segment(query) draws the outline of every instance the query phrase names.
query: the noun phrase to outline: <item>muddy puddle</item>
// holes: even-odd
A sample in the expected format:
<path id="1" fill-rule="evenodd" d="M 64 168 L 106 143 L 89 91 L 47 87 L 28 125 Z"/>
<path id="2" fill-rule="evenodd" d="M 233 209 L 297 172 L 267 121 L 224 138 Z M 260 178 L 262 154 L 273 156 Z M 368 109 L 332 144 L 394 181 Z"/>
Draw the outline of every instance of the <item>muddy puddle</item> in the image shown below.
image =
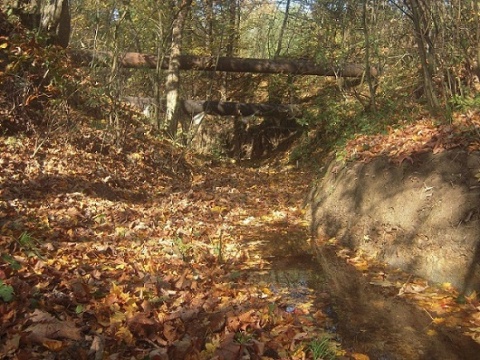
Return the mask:
<path id="1" fill-rule="evenodd" d="M 249 275 L 252 280 L 265 283 L 272 292 L 282 292 L 283 303 L 279 305 L 289 312 L 294 312 L 296 308 L 308 303 L 312 306 L 309 311 L 323 311 L 329 318 L 322 326 L 332 339 L 340 343 L 342 348 L 349 354 L 355 353 L 366 354 L 371 360 L 430 359 L 480 359 L 480 346 L 472 340 L 455 329 L 433 326 L 431 315 L 389 292 L 390 290 L 369 284 L 355 269 L 336 256 L 334 252 L 327 249 L 317 250 L 315 255 L 294 254 L 287 256 L 279 256 L 279 247 L 275 246 L 272 251 L 273 255 L 269 257 L 269 267 L 263 270 L 249 271 Z"/>

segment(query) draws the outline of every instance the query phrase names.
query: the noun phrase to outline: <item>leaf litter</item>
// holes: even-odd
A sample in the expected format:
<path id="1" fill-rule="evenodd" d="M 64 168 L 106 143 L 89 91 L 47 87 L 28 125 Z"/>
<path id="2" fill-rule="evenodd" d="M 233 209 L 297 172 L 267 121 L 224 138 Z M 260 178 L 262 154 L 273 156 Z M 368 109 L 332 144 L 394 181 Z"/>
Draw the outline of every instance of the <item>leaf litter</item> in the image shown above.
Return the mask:
<path id="1" fill-rule="evenodd" d="M 314 357 L 314 344 L 324 345 L 328 339 L 329 348 L 336 356 L 353 359 L 368 359 L 367 355 L 343 349 L 326 329 L 330 320 L 323 310 L 320 297 L 304 284 L 273 285 L 268 280 L 272 255 L 264 248 L 278 243 L 274 258 L 282 254 L 301 253 L 309 246 L 307 224 L 301 204 L 312 174 L 286 166 L 243 167 L 219 161 L 202 161 L 130 123 L 127 132 L 128 140 L 121 149 L 111 145 L 104 132 L 86 126 L 92 120 L 72 110 L 70 117 L 75 118 L 75 131 L 59 131 L 54 137 L 38 128 L 33 135 L 1 135 L 0 141 L 0 356 L 7 359 L 270 359 L 309 359 Z M 373 286 L 394 289 L 393 295 L 412 301 L 431 315 L 432 323 L 427 330 L 434 336 L 436 325 L 460 328 L 480 343 L 480 305 L 476 294 L 464 296 L 447 284 L 436 286 L 402 273 L 389 270 L 368 257 L 341 249 L 338 254 L 368 278 Z M 428 151 L 439 152 L 461 145 L 478 151 L 478 112 L 456 117 L 451 124 L 437 126 L 429 119 L 398 129 L 391 129 L 387 135 L 359 136 L 346 146 L 348 158 L 365 161 L 379 155 L 388 156 L 399 163 L 411 160 L 411 153 Z M 34 57 L 45 58 L 42 47 L 25 49 Z M 24 105 L 33 109 L 41 98 L 33 94 Z M 0 103 L 9 109 L 8 100 L 0 93 Z M 327 246 L 335 246 L 334 238 Z"/>
<path id="2" fill-rule="evenodd" d="M 305 211 L 301 206 L 311 175 L 289 166 L 240 167 L 226 162 L 202 161 L 148 135 L 127 145 L 120 151 L 95 152 L 80 140 L 86 134 L 94 139 L 99 134 L 84 126 L 81 133 L 67 142 L 50 139 L 32 156 L 36 140 L 21 136 L 0 138 L 2 156 L 0 202 L 1 247 L 0 278 L 5 289 L 12 289 L 13 297 L 0 302 L 0 335 L 3 344 L 0 351 L 5 358 L 44 358 L 115 359 L 127 358 L 176 359 L 296 359 L 313 358 L 311 344 L 328 337 L 331 349 L 338 357 L 363 359 L 366 355 L 344 350 L 327 329 L 332 324 L 316 294 L 303 283 L 280 284 L 268 278 L 273 258 L 311 252 Z M 396 289 L 395 294 L 423 307 L 432 316 L 432 335 L 436 326 L 460 327 L 477 341 L 480 337 L 480 306 L 475 293 L 459 302 L 459 294 L 447 284 L 437 287 L 407 275 L 387 270 L 365 255 L 339 248 L 338 255 L 369 277 L 374 286 Z M 335 246 L 334 238 L 328 244 Z"/>
<path id="3" fill-rule="evenodd" d="M 150 136 L 131 142 L 120 151 L 97 152 L 82 141 L 85 137 L 96 138 L 99 134 L 86 126 L 66 142 L 49 138 L 37 149 L 35 139 L 24 136 L 0 138 L 2 157 L 0 196 L 2 259 L 0 265 L 1 283 L 12 288 L 13 296 L 0 303 L 0 352 L 4 358 L 48 358 L 109 359 L 132 358 L 172 359 L 309 358 L 308 342 L 325 335 L 321 311 L 312 307 L 313 295 L 306 292 L 294 306 L 288 291 L 280 291 L 248 275 L 249 270 L 268 268 L 270 262 L 262 258 L 260 233 L 280 223 L 286 228 L 292 224 L 300 224 L 305 243 L 308 238 L 304 213 L 299 204 L 308 184 L 303 174 L 295 169 L 284 171 L 267 167 L 243 167 L 223 162 L 201 161 Z M 278 191 L 288 185 L 288 191 Z"/>

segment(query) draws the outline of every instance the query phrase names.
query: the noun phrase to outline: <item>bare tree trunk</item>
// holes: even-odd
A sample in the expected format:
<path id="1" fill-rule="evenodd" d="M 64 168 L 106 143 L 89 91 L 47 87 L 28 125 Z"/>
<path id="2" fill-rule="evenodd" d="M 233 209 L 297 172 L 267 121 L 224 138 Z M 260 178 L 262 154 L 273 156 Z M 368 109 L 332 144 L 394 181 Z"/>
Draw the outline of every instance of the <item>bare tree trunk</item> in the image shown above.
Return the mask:
<path id="1" fill-rule="evenodd" d="M 290 4 L 290 0 L 287 0 L 286 4 L 285 13 L 285 14 L 280 31 L 277 46 L 275 53 L 274 58 L 278 58 L 280 55 L 282 49 L 282 45 L 284 33 L 288 23 Z"/>
<path id="2" fill-rule="evenodd" d="M 69 42 L 71 27 L 70 22 L 71 22 L 69 6 L 69 0 L 54 0 L 52 1 L 43 1 L 41 8 L 41 29 L 45 30 L 53 38 L 53 42 L 63 47 L 67 47 Z"/>
<path id="3" fill-rule="evenodd" d="M 164 17 L 162 12 L 159 7 L 157 10 L 156 43 L 157 52 L 155 66 L 155 71 L 153 75 L 153 91 L 154 93 L 153 112 L 157 130 L 164 130 L 166 127 L 164 123 L 165 119 L 163 112 L 162 95 L 162 65 L 165 61 L 165 41 L 164 43 L 165 38 L 163 30 L 164 26 L 163 25 Z"/>
<path id="4" fill-rule="evenodd" d="M 420 0 L 404 0 L 409 2 L 411 10 L 411 17 L 413 22 L 416 40 L 421 64 L 424 89 L 424 93 L 429 107 L 432 112 L 438 111 L 440 104 L 435 91 L 433 80 L 434 57 L 433 52 L 433 45 L 428 37 L 428 33 L 429 29 L 427 23 L 425 10 L 421 7 Z"/>
<path id="5" fill-rule="evenodd" d="M 207 34 L 206 38 L 207 48 L 211 51 L 212 51 L 214 46 L 213 31 L 214 14 L 213 9 L 213 0 L 207 0 L 205 1 L 206 11 L 206 20 Z"/>
<path id="6" fill-rule="evenodd" d="M 238 40 L 238 26 L 237 17 L 238 13 L 237 0 L 228 0 L 228 16 L 227 35 L 226 52 L 225 50 L 226 57 L 233 57 L 236 51 Z M 228 97 L 228 86 L 229 76 L 227 72 L 222 72 L 220 79 L 220 92 L 221 100 L 225 101 Z"/>
<path id="7" fill-rule="evenodd" d="M 229 0 L 228 6 L 229 6 L 228 12 L 229 16 L 229 20 L 228 29 L 229 27 L 228 36 L 228 40 L 226 50 L 226 57 L 233 57 L 235 53 L 235 50 L 238 38 L 237 19 L 237 7 L 236 0 Z"/>
<path id="8" fill-rule="evenodd" d="M 177 17 L 173 20 L 172 35 L 172 43 L 170 53 L 170 59 L 167 73 L 166 86 L 166 97 L 167 101 L 166 106 L 166 113 L 165 122 L 169 127 L 169 132 L 172 137 L 176 136 L 178 125 L 178 103 L 177 105 L 180 80 L 180 63 L 179 59 L 181 52 L 181 46 L 184 24 L 191 5 L 191 0 L 182 0 Z"/>
<path id="9" fill-rule="evenodd" d="M 365 65 L 367 69 L 371 67 L 370 52 L 371 45 L 370 44 L 370 36 L 367 18 L 367 0 L 363 0 L 363 10 L 362 19 L 364 35 L 365 43 Z M 369 88 L 370 95 L 369 102 L 367 109 L 374 111 L 376 110 L 376 101 L 375 97 L 376 87 L 374 83 L 375 79 L 371 76 L 370 72 L 366 72 L 366 77 Z"/>
<path id="10" fill-rule="evenodd" d="M 476 46 L 476 62 L 475 71 L 476 75 L 480 78 L 480 12 L 479 1 L 475 0 L 477 1 L 473 1 L 475 24 L 476 22 L 476 32 L 475 36 Z"/>
<path id="11" fill-rule="evenodd" d="M 108 79 L 107 90 L 108 88 L 107 94 L 110 100 L 109 119 L 109 124 L 115 135 L 115 141 L 117 146 L 120 147 L 123 142 L 123 136 L 124 124 L 122 118 L 119 113 L 120 97 L 122 85 L 122 79 L 119 73 L 118 56 L 112 57 L 112 62 Z M 127 11 L 125 10 L 114 23 L 113 36 L 114 53 L 118 55 L 120 51 L 119 44 L 119 33 L 120 27 L 127 15 Z"/>
<path id="12" fill-rule="evenodd" d="M 71 23 L 70 13 L 69 0 L 52 0 L 48 1 L 36 0 L 18 0 L 14 1 L 8 1 L 6 5 L 12 9 L 19 16 L 22 23 L 27 28 L 44 33 L 50 38 L 51 43 L 59 45 L 63 47 L 67 47 L 69 42 L 71 28 L 70 21 Z"/>
<path id="13" fill-rule="evenodd" d="M 285 10 L 285 12 L 281 28 L 280 29 L 277 45 L 274 55 L 274 59 L 276 59 L 281 55 L 282 49 L 283 37 L 288 24 L 290 4 L 290 0 L 287 0 Z M 284 97 L 283 91 L 279 91 L 278 87 L 273 78 L 269 78 L 269 87 L 268 85 L 269 99 L 271 101 L 275 101 L 280 98 Z M 287 77 L 286 82 L 288 97 L 292 98 L 293 77 L 290 73 Z"/>

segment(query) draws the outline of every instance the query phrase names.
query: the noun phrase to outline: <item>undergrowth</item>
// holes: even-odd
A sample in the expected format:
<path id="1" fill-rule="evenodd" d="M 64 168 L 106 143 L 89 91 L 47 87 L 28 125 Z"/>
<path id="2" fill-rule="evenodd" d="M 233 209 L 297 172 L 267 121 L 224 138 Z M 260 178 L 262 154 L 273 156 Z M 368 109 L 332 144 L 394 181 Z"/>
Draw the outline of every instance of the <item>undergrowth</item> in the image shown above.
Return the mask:
<path id="1" fill-rule="evenodd" d="M 298 145 L 291 151 L 290 161 L 295 162 L 316 163 L 320 159 L 333 153 L 339 161 L 345 157 L 344 150 L 348 142 L 360 135 L 369 135 L 386 133 L 390 128 L 399 126 L 410 120 L 418 119 L 419 108 L 411 104 L 407 105 L 384 99 L 379 103 L 377 111 L 366 111 L 360 103 L 352 99 L 345 98 L 339 95 L 331 92 L 318 98 L 315 106 L 309 109 L 302 122 L 308 124 L 309 129 L 302 138 Z"/>

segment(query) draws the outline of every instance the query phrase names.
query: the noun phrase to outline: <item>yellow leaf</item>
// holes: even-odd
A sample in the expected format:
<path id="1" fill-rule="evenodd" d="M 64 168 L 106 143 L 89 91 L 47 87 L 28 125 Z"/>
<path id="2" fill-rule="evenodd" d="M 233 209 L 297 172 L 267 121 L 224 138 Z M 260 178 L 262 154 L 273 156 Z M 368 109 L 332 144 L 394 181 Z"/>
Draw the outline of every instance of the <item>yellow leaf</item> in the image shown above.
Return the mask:
<path id="1" fill-rule="evenodd" d="M 427 335 L 430 336 L 436 336 L 437 334 L 437 333 L 434 329 L 430 329 L 427 331 Z"/>
<path id="2" fill-rule="evenodd" d="M 122 295 L 123 293 L 123 286 L 119 285 L 116 285 L 113 281 L 112 286 L 112 287 L 110 291 L 113 294 L 118 295 Z"/>
<path id="3" fill-rule="evenodd" d="M 113 323 L 121 323 L 126 320 L 126 314 L 122 313 L 124 312 L 117 311 L 112 315 L 110 317 L 110 322 Z"/>
<path id="4" fill-rule="evenodd" d="M 442 283 L 441 287 L 445 290 L 451 290 L 453 288 L 451 283 L 447 282 L 443 283 Z"/>
<path id="5" fill-rule="evenodd" d="M 464 297 L 466 298 L 465 299 L 469 301 L 470 302 L 472 302 L 477 299 L 477 295 L 476 291 L 471 291 L 473 292 L 469 295 Z"/>
<path id="6" fill-rule="evenodd" d="M 261 292 L 264 294 L 268 295 L 272 295 L 272 291 L 269 288 L 265 287 L 261 289 Z"/>
<path id="7" fill-rule="evenodd" d="M 8 43 L 4 43 L 0 44 L 0 49 L 6 49 L 8 47 Z"/>
<path id="8" fill-rule="evenodd" d="M 368 360 L 370 359 L 368 355 L 359 353 L 355 353 L 351 354 L 351 357 L 356 360 Z"/>
<path id="9" fill-rule="evenodd" d="M 133 335 L 128 328 L 123 326 L 117 331 L 115 335 L 120 339 L 124 341 L 128 344 L 130 345 L 134 343 L 135 341 Z"/>
<path id="10" fill-rule="evenodd" d="M 440 324 L 444 322 L 445 320 L 444 318 L 440 318 L 436 317 L 437 318 L 433 318 L 433 323 L 438 324 Z"/>
<path id="11" fill-rule="evenodd" d="M 205 346 L 206 351 L 210 353 L 212 353 L 216 350 L 218 346 L 214 344 L 210 343 L 206 343 Z"/>
<path id="12" fill-rule="evenodd" d="M 212 212 L 215 213 L 219 214 L 223 214 L 229 211 L 227 210 L 229 209 L 224 208 L 226 207 L 217 206 L 213 206 L 211 209 Z"/>

